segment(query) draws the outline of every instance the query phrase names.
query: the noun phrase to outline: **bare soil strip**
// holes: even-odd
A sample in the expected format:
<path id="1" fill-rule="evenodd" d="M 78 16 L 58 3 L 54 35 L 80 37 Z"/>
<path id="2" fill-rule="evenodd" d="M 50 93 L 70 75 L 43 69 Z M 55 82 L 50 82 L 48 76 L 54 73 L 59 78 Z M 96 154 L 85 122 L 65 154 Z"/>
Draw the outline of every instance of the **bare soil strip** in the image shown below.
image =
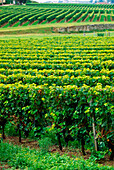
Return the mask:
<path id="1" fill-rule="evenodd" d="M 89 16 L 88 14 L 85 18 L 85 19 L 82 20 L 82 22 L 86 22 L 85 21 Z"/>
<path id="2" fill-rule="evenodd" d="M 12 27 L 19 22 L 19 20 L 17 21 L 8 27 Z"/>
<path id="3" fill-rule="evenodd" d="M 95 14 L 92 19 L 89 21 L 92 22 L 95 17 Z"/>
<path id="4" fill-rule="evenodd" d="M 0 28 L 3 27 L 9 23 L 7 22 L 3 24 L 0 26 Z"/>
<path id="5" fill-rule="evenodd" d="M 74 21 L 75 22 L 76 22 L 80 19 L 82 15 Z"/>
<path id="6" fill-rule="evenodd" d="M 28 24 L 31 25 L 35 22 L 39 20 L 35 20 L 32 22 Z"/>

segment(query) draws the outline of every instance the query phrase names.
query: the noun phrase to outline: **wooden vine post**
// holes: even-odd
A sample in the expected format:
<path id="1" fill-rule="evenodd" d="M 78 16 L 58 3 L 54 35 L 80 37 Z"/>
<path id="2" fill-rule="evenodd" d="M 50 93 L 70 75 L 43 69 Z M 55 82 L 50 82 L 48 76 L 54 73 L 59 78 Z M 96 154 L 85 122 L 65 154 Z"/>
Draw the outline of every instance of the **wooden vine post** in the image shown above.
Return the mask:
<path id="1" fill-rule="evenodd" d="M 0 123 L 2 127 L 2 138 L 5 139 L 6 138 L 5 135 L 5 126 L 7 121 L 5 120 L 7 119 L 2 118 L 4 119 L 0 120 Z"/>
<path id="2" fill-rule="evenodd" d="M 19 130 L 19 141 L 21 144 L 22 139 L 21 141 L 21 123 L 22 117 L 20 113 L 19 116 L 19 122 L 18 126 Z"/>
<path id="3" fill-rule="evenodd" d="M 60 138 L 60 134 L 58 132 L 57 135 L 59 146 L 59 148 L 62 152 L 62 147 Z"/>
<path id="4" fill-rule="evenodd" d="M 95 151 L 98 151 L 98 143 L 96 138 L 96 134 L 95 125 L 96 125 L 95 121 L 96 121 L 95 117 L 95 113 L 93 113 L 92 117 L 92 121 L 93 133 L 94 139 Z M 90 109 L 92 105 L 92 100 L 91 98 L 90 105 Z"/>
<path id="5" fill-rule="evenodd" d="M 2 132 L 2 138 L 5 139 L 5 134 L 4 130 L 5 128 L 5 124 L 3 122 L 2 126 L 2 130 L 3 134 Z"/>
<path id="6" fill-rule="evenodd" d="M 19 123 L 19 141 L 21 144 L 21 123 Z"/>
<path id="7" fill-rule="evenodd" d="M 92 122 L 93 129 L 94 141 L 95 147 L 95 151 L 98 151 L 98 143 L 96 137 L 95 122 L 95 113 L 92 117 L 93 123 Z"/>

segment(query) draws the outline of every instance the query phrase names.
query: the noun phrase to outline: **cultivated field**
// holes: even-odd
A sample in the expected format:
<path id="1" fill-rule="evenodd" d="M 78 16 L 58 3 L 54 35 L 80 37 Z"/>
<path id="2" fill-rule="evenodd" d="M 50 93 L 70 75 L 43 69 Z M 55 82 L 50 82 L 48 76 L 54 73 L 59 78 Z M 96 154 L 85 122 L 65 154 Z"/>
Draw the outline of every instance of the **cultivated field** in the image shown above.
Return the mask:
<path id="1" fill-rule="evenodd" d="M 76 34 L 67 34 L 52 33 L 53 24 L 61 26 L 73 24 L 93 23 L 96 17 L 97 23 L 104 22 L 113 23 L 113 5 L 95 5 L 47 4 L 28 4 L 28 6 L 20 6 L 0 7 L 0 23 L 2 28 L 0 28 L 0 134 L 0 168 L 25 169 L 36 170 L 40 169 L 63 170 L 84 170 L 88 169 L 99 170 L 113 170 L 114 148 L 113 134 L 114 120 L 113 118 L 114 114 L 114 32 L 109 32 L 109 30 L 104 30 L 104 32 L 99 32 Z M 7 140 L 13 143 L 12 146 Z M 15 144 L 21 145 L 20 147 Z"/>
<path id="2" fill-rule="evenodd" d="M 75 22 L 79 23 L 83 22 L 87 23 L 88 22 L 109 22 L 114 21 L 114 5 L 82 5 L 76 4 L 78 5 L 70 5 L 66 4 L 62 5 L 52 4 L 29 4 L 25 7 L 21 6 L 12 6 L 0 7 L 0 27 L 6 28 L 9 27 L 16 27 L 21 25 L 22 26 L 42 24 L 57 23 L 70 23 Z"/>

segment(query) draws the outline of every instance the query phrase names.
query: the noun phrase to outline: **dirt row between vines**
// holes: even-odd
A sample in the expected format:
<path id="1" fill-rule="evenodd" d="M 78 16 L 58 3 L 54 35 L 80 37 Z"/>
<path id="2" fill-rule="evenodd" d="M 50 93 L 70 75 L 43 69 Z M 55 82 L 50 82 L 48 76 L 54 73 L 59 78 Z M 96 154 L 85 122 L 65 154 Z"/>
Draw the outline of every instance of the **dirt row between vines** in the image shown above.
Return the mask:
<path id="1" fill-rule="evenodd" d="M 61 152 L 58 145 L 54 145 L 50 147 L 49 150 L 52 153 L 58 152 L 61 155 L 66 154 L 71 157 L 74 157 L 75 156 L 79 158 L 79 157 L 83 157 L 86 161 L 86 159 L 90 159 L 88 158 L 92 155 L 91 154 L 90 150 L 86 150 L 86 154 L 84 157 L 81 152 L 78 148 L 73 149 L 75 148 L 67 147 L 63 147 L 63 149 Z M 22 141 L 23 142 L 19 143 L 19 139 L 20 138 L 11 136 L 9 137 L 5 137 L 7 138 L 3 141 L 9 143 L 10 143 L 14 145 L 18 145 L 24 147 L 29 147 L 31 149 L 40 149 L 39 146 L 38 141 L 37 141 L 30 139 L 22 139 Z M 104 166 L 108 165 L 109 166 L 113 166 L 114 168 L 114 161 L 110 161 L 109 159 L 109 155 L 106 155 L 105 158 L 98 162 L 99 163 L 103 165 Z M 1 170 L 1 166 L 0 165 L 0 170 Z M 6 165 L 7 167 L 7 164 Z"/>

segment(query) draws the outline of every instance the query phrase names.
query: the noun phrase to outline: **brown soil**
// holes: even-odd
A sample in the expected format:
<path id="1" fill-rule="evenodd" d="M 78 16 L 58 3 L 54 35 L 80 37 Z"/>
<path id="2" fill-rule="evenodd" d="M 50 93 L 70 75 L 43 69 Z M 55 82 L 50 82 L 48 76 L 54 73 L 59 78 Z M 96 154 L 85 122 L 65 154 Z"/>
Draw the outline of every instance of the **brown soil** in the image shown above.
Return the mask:
<path id="1" fill-rule="evenodd" d="M 1 6 L 10 6 L 14 4 L 2 4 L 4 5 L 0 5 Z"/>
<path id="2" fill-rule="evenodd" d="M 50 23 L 56 19 L 54 17 L 54 19 L 48 22 L 49 23 Z"/>
<path id="3" fill-rule="evenodd" d="M 7 164 L 6 163 L 2 164 L 0 162 L 0 170 L 10 169 L 12 167 Z"/>
<path id="4" fill-rule="evenodd" d="M 107 17 L 106 18 L 105 16 L 104 21 L 107 21 Z"/>
<path id="5" fill-rule="evenodd" d="M 0 26 L 1 27 L 3 27 L 9 23 L 7 22 L 3 24 Z"/>
<path id="6" fill-rule="evenodd" d="M 59 23 L 65 18 L 63 18 L 58 21 L 56 22 Z"/>
<path id="7" fill-rule="evenodd" d="M 100 23 L 101 16 L 101 14 L 98 20 Z"/>
<path id="8" fill-rule="evenodd" d="M 90 15 L 87 15 L 85 19 L 82 20 L 82 22 L 86 22 L 85 21 L 88 17 Z"/>
<path id="9" fill-rule="evenodd" d="M 68 22 L 73 18 L 71 17 L 70 19 L 65 22 Z"/>
<path id="10" fill-rule="evenodd" d="M 28 24 L 31 25 L 35 22 L 39 20 L 36 20 Z"/>
<path id="11" fill-rule="evenodd" d="M 19 20 L 17 21 L 10 26 L 8 27 L 11 27 L 15 25 L 15 24 L 19 22 Z"/>
<path id="12" fill-rule="evenodd" d="M 86 154 L 87 155 L 83 156 L 80 150 L 76 148 L 76 149 L 65 147 L 64 146 L 62 151 L 60 151 L 60 150 L 58 146 L 59 145 L 54 145 L 50 147 L 49 151 L 53 153 L 57 152 L 61 155 L 66 154 L 71 157 L 75 156 L 78 157 L 82 156 L 85 160 L 89 158 L 91 155 L 90 150 L 86 150 Z M 6 142 L 11 143 L 15 145 L 22 145 L 24 147 L 28 147 L 28 145 L 30 149 L 31 148 L 39 149 L 38 141 L 33 140 L 31 139 L 22 139 L 22 141 L 23 142 L 19 143 L 19 138 L 17 137 L 8 137 L 3 141 Z M 98 163 L 102 164 L 103 166 L 107 165 L 112 166 L 114 167 L 114 161 L 110 161 L 109 159 L 109 155 L 106 155 L 104 159 L 100 160 Z M 6 167 L 9 165 L 5 164 Z M 0 165 L 0 170 L 2 170 L 1 167 Z"/>
<path id="13" fill-rule="evenodd" d="M 95 14 L 92 19 L 89 21 L 92 22 L 95 16 Z"/>
<path id="14" fill-rule="evenodd" d="M 40 24 L 44 22 L 46 20 L 44 20 L 39 23 L 37 24 Z"/>
<path id="15" fill-rule="evenodd" d="M 29 20 L 25 21 L 21 24 L 19 25 L 21 26 L 28 22 L 28 21 Z"/>
<path id="16" fill-rule="evenodd" d="M 112 17 L 110 15 L 111 21 L 113 21 Z"/>
<path id="17" fill-rule="evenodd" d="M 80 19 L 82 15 L 74 21 L 75 22 L 76 22 Z"/>

